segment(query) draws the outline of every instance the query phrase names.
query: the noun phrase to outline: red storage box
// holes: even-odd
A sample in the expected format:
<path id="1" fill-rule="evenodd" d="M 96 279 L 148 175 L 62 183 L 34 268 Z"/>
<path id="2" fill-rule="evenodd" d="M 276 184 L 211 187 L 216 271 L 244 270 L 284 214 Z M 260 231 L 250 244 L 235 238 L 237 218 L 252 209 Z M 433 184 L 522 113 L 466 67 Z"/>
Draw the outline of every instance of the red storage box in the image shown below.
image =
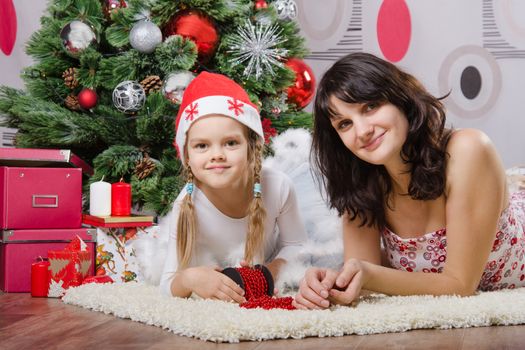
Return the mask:
<path id="1" fill-rule="evenodd" d="M 1 166 L 0 171 L 0 229 L 26 229 L 77 228 L 81 228 L 82 198 L 82 176 L 80 168 L 39 168 L 9 167 Z"/>
<path id="2" fill-rule="evenodd" d="M 34 230 L 7 230 L 1 231 L 0 240 L 0 290 L 7 292 L 30 292 L 31 280 L 30 274 L 32 263 L 36 262 L 39 257 L 47 258 L 48 251 L 55 250 L 62 250 L 74 238 L 78 235 L 88 246 L 91 256 L 92 262 L 89 272 L 90 276 L 94 274 L 96 247 L 96 229 L 78 228 L 80 229 L 56 229 Z"/>

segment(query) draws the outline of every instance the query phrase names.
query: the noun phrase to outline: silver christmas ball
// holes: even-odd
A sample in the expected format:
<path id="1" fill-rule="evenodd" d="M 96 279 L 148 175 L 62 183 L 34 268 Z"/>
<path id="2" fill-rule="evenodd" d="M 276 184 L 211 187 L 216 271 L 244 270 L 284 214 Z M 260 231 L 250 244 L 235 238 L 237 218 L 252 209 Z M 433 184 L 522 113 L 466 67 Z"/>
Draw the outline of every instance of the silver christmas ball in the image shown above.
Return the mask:
<path id="1" fill-rule="evenodd" d="M 275 8 L 277 13 L 277 17 L 282 20 L 293 20 L 297 18 L 298 10 L 297 3 L 293 0 L 278 0 L 273 3 L 273 5 Z"/>
<path id="2" fill-rule="evenodd" d="M 117 85 L 113 91 L 112 98 L 114 106 L 120 111 L 126 113 L 130 113 L 135 112 L 141 109 L 144 104 L 146 95 L 144 89 L 138 82 L 134 81 L 123 81 Z"/>
<path id="3" fill-rule="evenodd" d="M 79 20 L 74 20 L 66 25 L 61 29 L 60 35 L 62 46 L 65 51 L 69 56 L 77 58 L 87 48 L 92 45 L 96 45 L 98 42 L 97 36 L 93 29 L 87 24 Z"/>
<path id="4" fill-rule="evenodd" d="M 184 92 L 191 81 L 194 79 L 195 75 L 188 71 L 178 71 L 169 74 L 165 79 L 162 86 L 162 92 L 165 97 L 172 102 L 176 104 L 180 104 L 181 103 Z"/>
<path id="5" fill-rule="evenodd" d="M 131 30 L 129 36 L 129 40 L 132 47 L 138 51 L 142 53 L 149 53 L 153 52 L 158 45 L 162 42 L 162 33 L 159 27 L 150 21 L 143 20 L 136 23 Z"/>

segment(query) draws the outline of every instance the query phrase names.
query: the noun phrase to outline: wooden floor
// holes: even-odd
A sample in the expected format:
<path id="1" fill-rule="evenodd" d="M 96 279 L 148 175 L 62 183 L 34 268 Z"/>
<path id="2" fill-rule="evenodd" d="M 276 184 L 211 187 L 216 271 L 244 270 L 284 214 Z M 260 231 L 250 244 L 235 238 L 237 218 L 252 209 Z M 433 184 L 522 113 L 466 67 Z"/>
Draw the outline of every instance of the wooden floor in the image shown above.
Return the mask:
<path id="1" fill-rule="evenodd" d="M 4 294 L 0 292 L 0 349 L 77 349 L 196 349 L 260 350 L 281 349 L 292 350 L 325 349 L 464 349 L 525 349 L 525 326 L 488 327 L 465 329 L 439 330 L 418 330 L 401 333 L 323 338 L 309 338 L 298 340 L 278 340 L 259 342 L 244 342 L 236 344 L 218 344 L 175 335 L 168 331 L 155 327 L 65 304 L 58 299 L 33 298 L 28 294 Z"/>

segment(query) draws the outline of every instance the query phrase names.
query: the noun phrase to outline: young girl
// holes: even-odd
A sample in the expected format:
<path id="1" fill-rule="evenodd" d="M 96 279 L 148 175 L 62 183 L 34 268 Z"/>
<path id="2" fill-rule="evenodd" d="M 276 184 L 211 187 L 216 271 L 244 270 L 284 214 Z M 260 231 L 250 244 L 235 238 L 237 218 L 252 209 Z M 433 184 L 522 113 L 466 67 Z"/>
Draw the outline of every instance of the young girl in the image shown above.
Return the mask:
<path id="1" fill-rule="evenodd" d="M 473 129 L 451 130 L 445 128 L 445 112 L 441 102 L 429 94 L 415 78 L 391 64 L 370 54 L 356 53 L 342 58 L 327 71 L 320 83 L 315 103 L 315 120 L 312 155 L 327 190 L 330 202 L 343 218 L 344 266 L 340 271 L 312 268 L 306 272 L 295 301 L 298 308 L 326 308 L 331 303 L 348 304 L 358 297 L 362 289 L 393 295 L 436 294 L 472 295 L 476 290 L 492 290 L 525 286 L 525 191 L 508 195 L 504 170 L 492 143 L 484 133 Z M 384 246 L 384 255 L 382 260 L 381 239 Z"/>
<path id="2" fill-rule="evenodd" d="M 281 266 L 292 257 L 306 239 L 304 227 L 299 215 L 295 193 L 291 181 L 282 173 L 261 167 L 264 136 L 258 110 L 250 101 L 247 94 L 238 84 L 222 75 L 203 72 L 192 81 L 185 91 L 176 122 L 176 145 L 187 175 L 187 185 L 180 193 L 170 214 L 170 234 L 167 257 L 161 279 L 161 288 L 165 294 L 180 297 L 188 297 L 193 292 L 201 297 L 244 303 L 243 290 L 233 281 L 219 271 L 228 266 L 239 247 L 244 247 L 243 264 L 264 263 L 276 279 Z"/>

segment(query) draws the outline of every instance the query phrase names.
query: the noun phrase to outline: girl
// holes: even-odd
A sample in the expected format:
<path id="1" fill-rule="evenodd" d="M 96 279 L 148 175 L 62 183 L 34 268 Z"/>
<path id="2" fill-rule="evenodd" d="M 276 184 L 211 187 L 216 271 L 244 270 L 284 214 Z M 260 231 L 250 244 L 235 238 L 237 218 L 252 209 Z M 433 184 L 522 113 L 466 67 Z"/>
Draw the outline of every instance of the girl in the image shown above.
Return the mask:
<path id="1" fill-rule="evenodd" d="M 331 303 L 348 304 L 358 297 L 362 289 L 394 295 L 428 294 L 433 295 L 455 294 L 466 296 L 477 291 L 525 286 L 525 191 L 508 195 L 504 170 L 493 145 L 484 133 L 471 129 L 455 130 L 445 129 L 445 110 L 440 100 L 430 95 L 414 77 L 400 70 L 390 63 L 366 53 L 355 53 L 342 58 L 327 71 L 320 83 L 315 103 L 315 119 L 312 155 L 328 193 L 330 204 L 343 216 L 344 266 L 340 271 L 312 268 L 306 272 L 295 301 L 298 308 L 326 308 Z M 382 262 L 381 239 L 386 253 Z"/>
<path id="2" fill-rule="evenodd" d="M 295 193 L 291 182 L 284 174 L 261 167 L 264 135 L 259 114 L 256 107 L 251 103 L 246 92 L 236 83 L 222 75 L 203 72 L 190 83 L 185 91 L 176 122 L 176 145 L 187 175 L 187 185 L 180 193 L 170 214 L 170 235 L 167 258 L 161 280 L 161 288 L 165 294 L 180 297 L 188 297 L 193 292 L 204 298 L 210 298 L 244 303 L 243 291 L 235 282 L 220 272 L 222 268 L 227 267 L 239 245 L 244 246 L 243 264 L 265 263 L 274 277 L 278 275 L 280 267 L 295 254 L 307 237 L 298 210 Z"/>

